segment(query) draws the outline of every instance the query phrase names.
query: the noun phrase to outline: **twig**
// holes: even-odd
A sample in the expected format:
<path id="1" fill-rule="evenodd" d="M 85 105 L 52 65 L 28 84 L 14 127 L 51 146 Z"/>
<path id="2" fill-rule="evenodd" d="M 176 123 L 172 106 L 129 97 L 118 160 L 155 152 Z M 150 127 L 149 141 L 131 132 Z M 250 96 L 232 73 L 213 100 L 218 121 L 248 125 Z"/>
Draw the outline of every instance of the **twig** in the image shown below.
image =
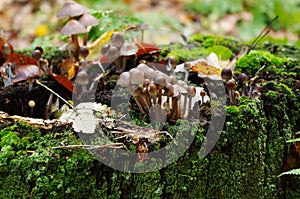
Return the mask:
<path id="1" fill-rule="evenodd" d="M 93 149 L 95 149 L 109 147 L 114 148 L 118 148 L 123 147 L 123 143 L 111 143 L 113 144 L 97 145 L 71 145 L 63 146 L 55 147 L 51 147 L 51 149 L 62 149 L 77 148 Z"/>
<path id="2" fill-rule="evenodd" d="M 68 105 L 73 109 L 74 109 L 74 106 L 68 102 L 68 101 L 63 98 L 58 94 L 54 91 L 42 83 L 38 80 L 36 80 L 36 83 L 42 86 L 52 93 L 54 94 Z"/>

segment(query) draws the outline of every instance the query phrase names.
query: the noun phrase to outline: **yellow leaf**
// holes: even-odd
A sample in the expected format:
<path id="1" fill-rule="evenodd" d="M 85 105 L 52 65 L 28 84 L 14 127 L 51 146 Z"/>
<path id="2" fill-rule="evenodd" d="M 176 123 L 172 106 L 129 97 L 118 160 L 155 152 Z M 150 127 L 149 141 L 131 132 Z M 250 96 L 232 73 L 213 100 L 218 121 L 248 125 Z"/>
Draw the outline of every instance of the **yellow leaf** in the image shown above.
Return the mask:
<path id="1" fill-rule="evenodd" d="M 112 35 L 115 31 L 116 30 L 111 30 L 107 32 L 106 32 L 103 34 L 89 46 L 89 54 L 87 58 L 87 60 L 99 60 L 100 58 L 101 53 L 101 49 L 103 45 L 109 42 Z"/>
<path id="2" fill-rule="evenodd" d="M 192 66 L 192 70 L 197 73 L 208 75 L 220 75 L 222 70 L 222 69 L 211 65 L 204 61 L 200 61 L 198 62 L 194 65 Z"/>

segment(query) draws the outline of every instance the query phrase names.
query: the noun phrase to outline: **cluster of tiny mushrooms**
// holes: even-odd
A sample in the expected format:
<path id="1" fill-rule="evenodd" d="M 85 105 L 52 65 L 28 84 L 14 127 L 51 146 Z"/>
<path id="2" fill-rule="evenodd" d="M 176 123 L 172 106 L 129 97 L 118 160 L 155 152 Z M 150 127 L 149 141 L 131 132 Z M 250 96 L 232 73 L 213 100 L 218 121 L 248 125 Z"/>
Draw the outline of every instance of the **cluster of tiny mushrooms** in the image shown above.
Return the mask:
<path id="1" fill-rule="evenodd" d="M 171 71 L 169 75 L 161 71 L 153 69 L 143 62 L 136 67 L 125 72 L 127 59 L 138 52 L 138 48 L 134 42 L 126 42 L 123 33 L 119 32 L 114 32 L 111 37 L 110 42 L 102 47 L 101 54 L 107 57 L 109 62 L 115 64 L 116 68 L 116 72 L 120 74 L 116 85 L 127 88 L 131 93 L 141 113 L 148 115 L 154 112 L 157 117 L 162 113 L 166 113 L 169 121 L 174 121 L 181 118 L 188 118 L 193 105 L 192 100 L 196 95 L 196 87 L 187 85 L 188 76 L 192 65 L 188 62 L 184 63 L 184 67 L 186 71 L 185 80 L 178 80 L 174 71 L 176 67 L 176 61 L 173 56 L 168 58 L 166 68 Z M 61 33 L 71 36 L 72 41 L 66 46 L 66 50 L 69 51 L 70 56 L 74 57 L 78 60 L 79 55 L 84 59 L 80 61 L 80 69 L 76 75 L 76 82 L 82 86 L 82 92 L 87 91 L 86 85 L 89 83 L 89 76 L 86 70 L 87 62 L 86 58 L 89 54 L 89 50 L 87 46 L 87 40 L 88 28 L 98 24 L 98 20 L 88 13 L 87 8 L 73 1 L 66 1 L 59 13 L 57 14 L 57 18 L 68 18 L 68 20 L 61 30 Z M 36 47 L 32 53 L 32 57 L 38 64 L 30 64 L 22 66 L 22 70 L 10 63 L 4 63 L 1 69 L 1 75 L 6 87 L 21 80 L 27 80 L 29 83 L 29 88 L 31 91 L 33 81 L 43 75 L 52 73 L 52 68 L 48 66 L 48 61 L 42 58 L 43 50 L 41 47 Z M 222 71 L 221 76 L 225 83 L 225 86 L 228 92 L 231 104 L 238 104 L 239 95 L 257 98 L 261 97 L 261 87 L 255 84 L 257 76 L 250 80 L 249 91 L 246 84 L 248 79 L 247 74 L 241 73 L 238 79 L 238 84 L 233 78 L 232 67 L 225 67 Z M 7 56 L 13 52 L 12 48 L 7 42 L 2 47 L 2 52 Z M 203 90 L 199 93 L 202 99 L 202 103 L 204 103 L 204 97 L 209 94 Z M 82 46 L 79 45 L 78 34 L 84 34 Z M 28 105 L 32 110 L 35 105 L 34 101 L 30 100 Z M 237 84 L 241 85 L 242 90 L 241 94 L 236 90 Z M 49 99 L 52 98 L 52 94 Z"/>

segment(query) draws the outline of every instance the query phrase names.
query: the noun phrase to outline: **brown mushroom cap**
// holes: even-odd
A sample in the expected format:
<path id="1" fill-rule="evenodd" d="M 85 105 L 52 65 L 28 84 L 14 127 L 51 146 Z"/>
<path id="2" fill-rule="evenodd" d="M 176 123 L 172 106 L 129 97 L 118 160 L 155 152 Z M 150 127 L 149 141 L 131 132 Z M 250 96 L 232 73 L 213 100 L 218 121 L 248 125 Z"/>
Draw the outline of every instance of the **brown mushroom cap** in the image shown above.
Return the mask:
<path id="1" fill-rule="evenodd" d="M 83 33 L 87 32 L 87 29 L 80 23 L 76 20 L 71 20 L 61 29 L 61 33 L 65 35 L 73 35 L 81 33 Z"/>
<path id="2" fill-rule="evenodd" d="M 63 6 L 59 12 L 56 16 L 57 18 L 61 18 L 72 17 L 81 15 L 88 12 L 87 8 L 79 4 L 74 1 L 70 0 L 69 0 L 65 2 Z"/>
<path id="3" fill-rule="evenodd" d="M 236 89 L 236 84 L 234 80 L 228 80 L 227 84 L 227 88 L 230 90 L 232 90 Z"/>
<path id="4" fill-rule="evenodd" d="M 79 71 L 76 76 L 76 82 L 80 85 L 87 85 L 89 81 L 88 75 L 86 71 L 82 70 L 83 71 Z"/>
<path id="5" fill-rule="evenodd" d="M 222 69 L 221 75 L 222 79 L 223 79 L 227 81 L 232 78 L 233 74 L 232 75 L 232 71 L 230 67 L 226 67 Z"/>
<path id="6" fill-rule="evenodd" d="M 94 26 L 98 25 L 99 21 L 93 16 L 88 13 L 84 13 L 79 19 L 78 21 L 83 25 L 86 27 L 89 26 Z"/>

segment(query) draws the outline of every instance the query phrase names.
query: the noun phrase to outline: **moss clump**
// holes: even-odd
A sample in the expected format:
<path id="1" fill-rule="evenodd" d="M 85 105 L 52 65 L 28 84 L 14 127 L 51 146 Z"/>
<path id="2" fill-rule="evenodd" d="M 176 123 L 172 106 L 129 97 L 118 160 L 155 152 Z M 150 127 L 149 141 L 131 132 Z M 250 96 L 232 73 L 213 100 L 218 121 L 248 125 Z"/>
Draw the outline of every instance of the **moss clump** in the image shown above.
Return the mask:
<path id="1" fill-rule="evenodd" d="M 161 47 L 161 56 L 165 58 L 172 56 L 176 59 L 177 63 L 182 63 L 186 61 L 196 60 L 197 59 L 201 57 L 205 57 L 209 54 L 207 51 L 207 50 L 200 46 L 196 45 L 191 47 L 187 47 L 180 44 L 172 44 L 174 45 L 162 46 Z"/>
<path id="2" fill-rule="evenodd" d="M 287 61 L 285 58 L 281 58 L 274 55 L 269 52 L 265 51 L 253 51 L 239 59 L 236 64 L 235 69 L 247 74 L 255 74 L 261 67 L 266 66 L 266 67 L 271 66 L 276 66 L 274 67 L 279 68 Z"/>
<path id="3" fill-rule="evenodd" d="M 237 54 L 241 48 L 242 43 L 237 39 L 233 37 L 227 37 L 203 34 L 197 34 L 193 35 L 189 38 L 188 43 L 194 44 L 198 44 L 204 47 L 204 48 L 208 48 L 214 46 L 223 46 L 229 49 L 234 53 Z"/>
<path id="4" fill-rule="evenodd" d="M 232 53 L 233 55 L 232 51 L 227 48 L 223 46 L 213 46 L 206 49 L 209 53 L 213 53 L 212 52 L 216 54 L 221 60 L 228 60 L 232 58 Z"/>

